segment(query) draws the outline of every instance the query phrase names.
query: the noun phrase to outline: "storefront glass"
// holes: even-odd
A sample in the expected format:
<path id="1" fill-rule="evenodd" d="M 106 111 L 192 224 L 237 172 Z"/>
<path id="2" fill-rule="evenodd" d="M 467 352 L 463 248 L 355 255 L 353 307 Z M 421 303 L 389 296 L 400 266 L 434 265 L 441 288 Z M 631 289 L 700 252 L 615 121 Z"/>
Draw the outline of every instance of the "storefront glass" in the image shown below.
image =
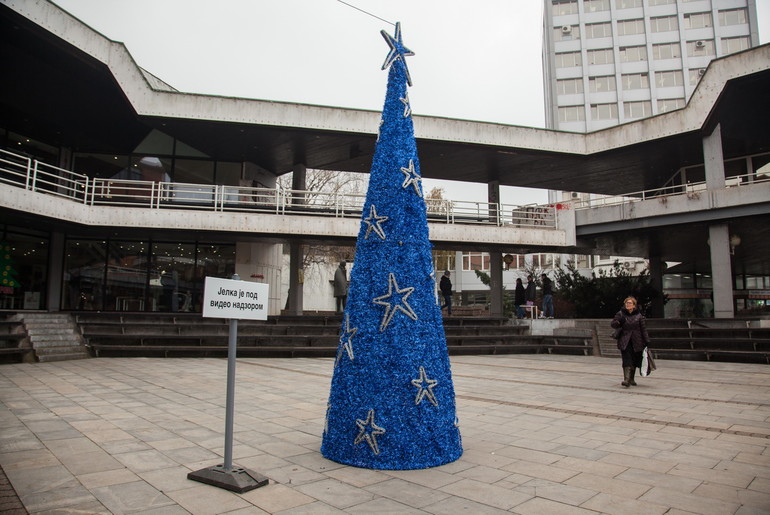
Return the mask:
<path id="1" fill-rule="evenodd" d="M 0 288 L 0 309 L 18 310 L 23 309 L 35 310 L 44 308 L 46 304 L 46 293 L 49 247 L 49 238 L 47 234 L 9 226 L 0 226 Z"/>

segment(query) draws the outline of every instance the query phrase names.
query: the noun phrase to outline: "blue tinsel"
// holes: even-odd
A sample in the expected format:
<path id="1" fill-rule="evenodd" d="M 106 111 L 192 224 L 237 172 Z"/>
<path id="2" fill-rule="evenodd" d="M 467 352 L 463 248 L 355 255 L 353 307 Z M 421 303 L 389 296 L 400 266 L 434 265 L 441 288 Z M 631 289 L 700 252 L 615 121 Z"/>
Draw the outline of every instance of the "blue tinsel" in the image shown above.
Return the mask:
<path id="1" fill-rule="evenodd" d="M 363 221 L 359 233 L 347 304 L 340 336 L 340 345 L 334 370 L 321 452 L 327 458 L 345 464 L 374 469 L 420 469 L 452 462 L 462 455 L 462 446 L 456 415 L 455 398 L 440 309 L 436 303 L 433 267 L 422 184 L 418 182 L 419 195 L 411 183 L 403 186 L 408 177 L 400 169 L 408 168 L 411 160 L 418 175 L 420 170 L 411 115 L 404 117 L 407 76 L 402 56 L 393 61 L 389 71 L 387 92 L 378 142 L 376 147 L 362 220 L 370 216 L 370 206 L 375 205 L 377 216 L 388 218 L 379 224 L 386 237 L 382 238 Z M 395 312 L 387 327 L 380 329 L 388 306 L 373 302 L 388 295 L 390 273 L 394 277 L 399 293 L 393 288 L 391 298 L 385 300 Z M 418 393 L 432 383 L 419 383 L 421 366 L 429 380 L 438 382 L 416 404 Z M 344 347 L 349 340 L 354 359 Z M 409 307 L 416 319 L 409 315 Z"/>

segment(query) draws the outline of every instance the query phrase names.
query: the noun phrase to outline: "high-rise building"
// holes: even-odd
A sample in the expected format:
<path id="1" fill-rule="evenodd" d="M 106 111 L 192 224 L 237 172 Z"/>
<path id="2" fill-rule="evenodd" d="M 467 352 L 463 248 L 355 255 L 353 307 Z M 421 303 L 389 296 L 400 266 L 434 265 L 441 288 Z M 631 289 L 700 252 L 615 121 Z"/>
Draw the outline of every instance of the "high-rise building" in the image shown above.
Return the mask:
<path id="1" fill-rule="evenodd" d="M 589 132 L 684 107 L 711 60 L 759 45 L 756 0 L 545 0 L 544 21 L 544 67 L 546 127 L 581 132 Z"/>

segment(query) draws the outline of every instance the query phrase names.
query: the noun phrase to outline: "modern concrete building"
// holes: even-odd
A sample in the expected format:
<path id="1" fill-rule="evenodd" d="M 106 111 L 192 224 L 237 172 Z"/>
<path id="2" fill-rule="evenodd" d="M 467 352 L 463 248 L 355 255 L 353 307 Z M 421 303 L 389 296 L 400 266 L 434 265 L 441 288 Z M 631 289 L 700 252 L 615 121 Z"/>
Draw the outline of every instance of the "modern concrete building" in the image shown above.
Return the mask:
<path id="1" fill-rule="evenodd" d="M 306 168 L 367 173 L 372 159 L 380 112 L 183 93 L 143 70 L 121 44 L 108 39 L 50 2 L 0 0 L 0 52 L 5 79 L 0 82 L 0 238 L 11 252 L 0 255 L 20 286 L 0 288 L 0 310 L 198 311 L 204 276 L 227 277 L 235 271 L 243 278 L 271 285 L 271 314 L 303 312 L 302 253 L 307 243 L 352 245 L 360 229 L 360 207 L 349 197 L 316 202 L 303 193 Z M 460 202 L 428 205 L 430 238 L 437 250 L 474 252 L 489 259 L 492 314 L 502 314 L 503 255 L 532 254 L 636 255 L 650 259 L 653 278 L 662 285 L 667 277 L 662 262 L 679 262 L 677 272 L 695 278 L 683 288 L 707 299 L 713 292 L 715 316 L 730 317 L 750 303 L 770 300 L 770 132 L 767 115 L 770 110 L 770 46 L 765 45 L 712 61 L 685 108 L 590 133 L 577 133 L 414 115 L 415 130 L 423 177 L 486 183 L 490 201 L 464 210 Z M 499 204 L 500 185 L 608 194 L 620 202 L 520 207 Z M 293 171 L 292 191 L 274 188 L 277 177 Z M 287 274 L 289 295 L 285 301 L 279 292 Z M 289 247 L 290 267 L 283 267 L 282 248 Z"/>
<path id="2" fill-rule="evenodd" d="M 667 112 L 684 107 L 704 74 L 711 60 L 757 46 L 759 41 L 755 0 L 545 0 L 543 49 L 546 122 L 548 128 L 581 132 L 588 132 Z"/>

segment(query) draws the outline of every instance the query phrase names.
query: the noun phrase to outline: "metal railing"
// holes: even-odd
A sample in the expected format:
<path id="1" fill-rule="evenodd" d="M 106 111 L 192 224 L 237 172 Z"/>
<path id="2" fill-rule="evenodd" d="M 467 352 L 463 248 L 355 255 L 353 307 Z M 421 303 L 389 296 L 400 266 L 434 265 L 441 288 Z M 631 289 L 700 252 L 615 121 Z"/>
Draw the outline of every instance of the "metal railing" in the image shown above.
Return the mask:
<path id="1" fill-rule="evenodd" d="M 0 182 L 34 192 L 53 195 L 86 205 L 159 209 L 177 209 L 236 212 L 270 213 L 280 215 L 307 215 L 346 218 L 360 217 L 366 196 L 358 194 L 286 189 L 280 187 L 270 188 L 149 181 L 91 177 L 46 164 L 0 148 Z M 556 207 L 547 205 L 519 205 L 438 199 L 426 199 L 428 222 L 452 224 L 477 224 L 528 228 L 557 229 Z"/>
<path id="2" fill-rule="evenodd" d="M 694 197 L 706 192 L 707 188 L 706 180 L 678 185 L 668 185 L 661 188 L 651 189 L 617 195 L 591 195 L 591 199 L 565 201 L 566 204 L 570 204 L 574 210 L 578 210 L 632 203 L 654 199 L 663 199 L 674 196 L 683 195 Z M 742 187 L 765 182 L 770 182 L 770 175 L 751 173 L 727 177 L 725 181 L 725 188 Z"/>

